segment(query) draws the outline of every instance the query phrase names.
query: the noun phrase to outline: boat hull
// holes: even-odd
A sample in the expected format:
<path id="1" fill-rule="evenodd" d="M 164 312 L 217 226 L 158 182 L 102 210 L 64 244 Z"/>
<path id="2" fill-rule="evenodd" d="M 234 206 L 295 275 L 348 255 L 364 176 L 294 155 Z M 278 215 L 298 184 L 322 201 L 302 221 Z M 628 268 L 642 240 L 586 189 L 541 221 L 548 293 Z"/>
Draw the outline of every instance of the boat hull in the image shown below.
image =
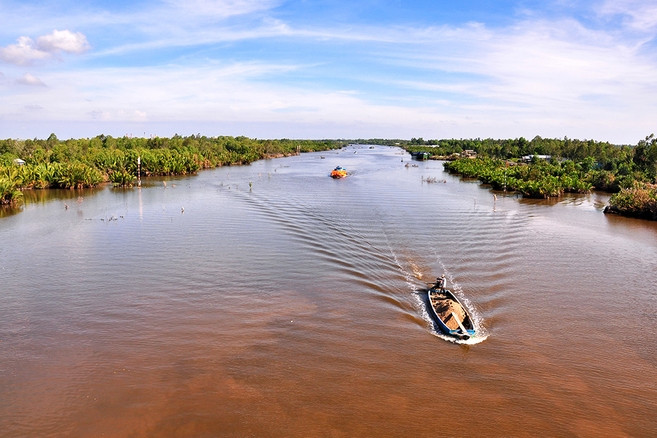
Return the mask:
<path id="1" fill-rule="evenodd" d="M 345 178 L 347 175 L 347 170 L 340 166 L 337 167 L 331 171 L 330 176 L 335 179 Z"/>
<path id="2" fill-rule="evenodd" d="M 442 291 L 435 288 L 428 289 L 428 297 L 430 312 L 437 325 L 444 334 L 457 339 L 466 340 L 472 337 L 476 334 L 472 319 L 467 310 L 453 293 L 449 290 Z"/>

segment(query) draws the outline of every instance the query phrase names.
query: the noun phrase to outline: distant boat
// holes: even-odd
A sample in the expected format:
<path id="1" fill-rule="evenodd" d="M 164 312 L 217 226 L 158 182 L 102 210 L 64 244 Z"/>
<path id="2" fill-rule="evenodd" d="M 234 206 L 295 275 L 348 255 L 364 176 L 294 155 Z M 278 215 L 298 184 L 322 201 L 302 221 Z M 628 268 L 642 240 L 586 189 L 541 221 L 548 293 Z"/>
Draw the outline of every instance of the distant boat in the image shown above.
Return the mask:
<path id="1" fill-rule="evenodd" d="M 424 160 L 428 160 L 431 154 L 428 152 L 411 152 L 411 155 L 414 159 L 423 161 Z"/>
<path id="2" fill-rule="evenodd" d="M 335 179 L 344 178 L 347 176 L 347 170 L 341 166 L 337 166 L 330 174 L 331 177 Z"/>
<path id="3" fill-rule="evenodd" d="M 466 340 L 475 335 L 475 331 L 472 319 L 467 310 L 450 290 L 445 289 L 443 290 L 433 287 L 428 290 L 429 305 L 432 315 L 443 333 L 457 339 Z"/>

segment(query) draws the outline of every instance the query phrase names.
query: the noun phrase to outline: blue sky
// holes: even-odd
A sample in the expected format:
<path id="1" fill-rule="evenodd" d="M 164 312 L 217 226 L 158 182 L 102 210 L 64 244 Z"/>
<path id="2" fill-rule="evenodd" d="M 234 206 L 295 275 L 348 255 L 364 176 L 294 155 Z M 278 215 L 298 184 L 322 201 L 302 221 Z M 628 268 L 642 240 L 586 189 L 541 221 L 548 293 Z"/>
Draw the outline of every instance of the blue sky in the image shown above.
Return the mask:
<path id="1" fill-rule="evenodd" d="M 240 135 L 256 138 L 503 138 L 564 137 L 634 144 L 657 129 L 657 3 L 652 0 L 523 1 L 465 0 L 459 1 L 425 0 L 306 1 L 262 0 L 154 0 L 144 1 L 0 0 L 0 138 L 46 138 L 52 131 L 61 139 L 111 135 L 115 136 Z"/>

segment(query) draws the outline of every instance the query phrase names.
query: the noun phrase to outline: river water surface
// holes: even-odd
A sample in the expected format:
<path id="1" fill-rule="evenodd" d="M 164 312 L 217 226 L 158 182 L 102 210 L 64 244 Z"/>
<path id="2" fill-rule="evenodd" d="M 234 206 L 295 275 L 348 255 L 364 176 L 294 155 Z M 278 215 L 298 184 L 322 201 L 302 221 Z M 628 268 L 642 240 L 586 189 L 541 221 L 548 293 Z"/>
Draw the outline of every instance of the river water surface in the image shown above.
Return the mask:
<path id="1" fill-rule="evenodd" d="M 350 146 L 342 150 L 261 161 L 248 166 L 218 168 L 184 178 L 143 181 L 142 188 L 28 193 L 23 211 L 0 218 L 0 437 L 351 437 L 514 436 L 645 437 L 657 435 L 657 223 L 603 215 L 607 195 L 570 196 L 557 201 L 531 201 L 500 193 L 443 172 L 441 161 L 417 162 L 399 148 Z M 424 287 L 442 273 L 475 317 L 480 335 L 464 344 L 450 342 L 438 333 L 427 312 Z M 335 165 L 347 167 L 351 176 L 339 181 L 327 177 Z"/>

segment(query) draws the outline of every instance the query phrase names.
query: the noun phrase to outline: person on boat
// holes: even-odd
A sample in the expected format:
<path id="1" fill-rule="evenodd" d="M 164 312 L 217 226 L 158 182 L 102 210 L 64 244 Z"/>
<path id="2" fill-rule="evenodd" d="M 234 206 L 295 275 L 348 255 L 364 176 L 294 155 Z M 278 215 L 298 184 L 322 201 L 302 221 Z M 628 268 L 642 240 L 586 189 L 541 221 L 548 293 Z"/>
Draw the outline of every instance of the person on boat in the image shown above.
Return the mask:
<path id="1" fill-rule="evenodd" d="M 441 292 L 445 292 L 445 288 L 447 287 L 447 278 L 445 278 L 445 274 L 444 274 L 439 277 L 438 276 L 438 281 L 436 283 L 436 289 L 440 289 Z"/>
<path id="2" fill-rule="evenodd" d="M 445 291 L 446 283 L 446 279 L 444 273 L 441 277 L 437 277 L 437 280 L 435 285 L 435 289 L 439 289 L 442 293 L 443 292 Z"/>

